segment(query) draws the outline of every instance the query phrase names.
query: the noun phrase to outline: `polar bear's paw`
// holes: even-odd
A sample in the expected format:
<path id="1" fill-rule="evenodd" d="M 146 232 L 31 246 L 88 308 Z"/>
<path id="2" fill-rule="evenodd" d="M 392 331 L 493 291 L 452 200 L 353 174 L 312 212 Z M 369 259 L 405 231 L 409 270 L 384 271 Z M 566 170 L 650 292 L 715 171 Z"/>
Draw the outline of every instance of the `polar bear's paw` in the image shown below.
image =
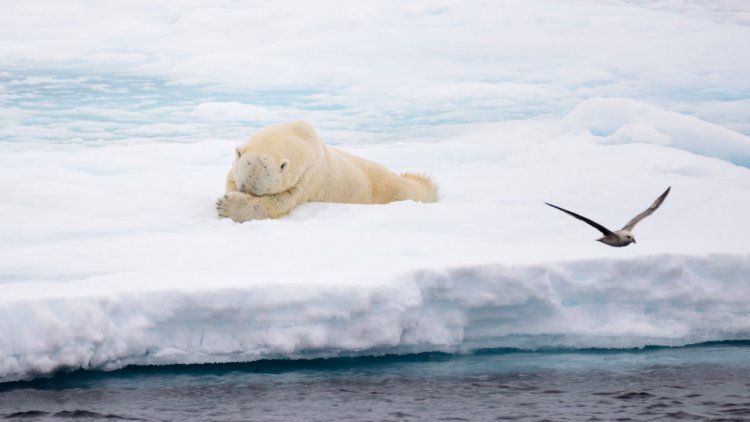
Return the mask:
<path id="1" fill-rule="evenodd" d="M 232 191 L 227 193 L 222 197 L 217 200 L 216 206 L 219 217 L 230 218 L 237 222 L 242 222 L 255 219 L 261 219 L 268 218 L 267 208 L 262 203 L 259 197 L 252 196 L 241 192 Z"/>

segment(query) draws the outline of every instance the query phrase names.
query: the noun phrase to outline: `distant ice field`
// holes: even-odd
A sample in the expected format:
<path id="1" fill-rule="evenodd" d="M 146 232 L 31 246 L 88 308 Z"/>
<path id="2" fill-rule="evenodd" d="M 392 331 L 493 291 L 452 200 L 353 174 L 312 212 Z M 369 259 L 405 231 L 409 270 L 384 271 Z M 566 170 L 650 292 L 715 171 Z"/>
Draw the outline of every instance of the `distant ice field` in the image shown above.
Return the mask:
<path id="1" fill-rule="evenodd" d="M 192 0 L 157 5 L 142 0 L 116 6 L 108 2 L 5 2 L 0 22 L 0 138 L 6 141 L 104 141 L 137 139 L 183 141 L 244 138 L 252 128 L 288 119 L 308 119 L 326 131 L 329 141 L 337 143 L 397 142 L 414 137 L 443 140 L 455 134 L 452 126 L 542 117 L 560 117 L 591 97 L 628 97 L 705 120 L 750 135 L 750 84 L 746 78 L 750 57 L 740 53 L 748 40 L 750 8 L 743 0 L 632 0 L 559 2 L 554 0 L 477 2 L 429 1 L 364 3 L 327 0 L 313 5 L 291 0 L 270 3 Z"/>

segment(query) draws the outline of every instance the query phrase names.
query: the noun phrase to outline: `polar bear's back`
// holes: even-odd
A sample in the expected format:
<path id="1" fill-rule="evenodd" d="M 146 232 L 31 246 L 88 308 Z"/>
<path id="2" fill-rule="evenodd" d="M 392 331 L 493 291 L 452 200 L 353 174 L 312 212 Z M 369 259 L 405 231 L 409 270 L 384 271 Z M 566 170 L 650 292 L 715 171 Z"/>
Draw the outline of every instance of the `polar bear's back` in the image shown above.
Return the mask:
<path id="1" fill-rule="evenodd" d="M 433 182 L 428 176 L 412 173 L 404 173 L 399 175 L 379 164 L 335 148 L 327 147 L 321 175 L 327 173 L 320 182 L 320 195 L 309 200 L 314 201 L 373 204 L 381 204 L 395 201 L 408 200 L 423 202 L 437 202 L 437 188 Z"/>

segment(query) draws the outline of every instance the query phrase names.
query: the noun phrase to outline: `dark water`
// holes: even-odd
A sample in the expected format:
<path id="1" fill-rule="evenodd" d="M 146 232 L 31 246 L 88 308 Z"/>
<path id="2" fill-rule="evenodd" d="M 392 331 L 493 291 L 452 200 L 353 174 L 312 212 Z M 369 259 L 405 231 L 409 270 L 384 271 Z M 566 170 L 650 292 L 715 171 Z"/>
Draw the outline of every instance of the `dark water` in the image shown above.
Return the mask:
<path id="1" fill-rule="evenodd" d="M 699 420 L 734 421 L 750 420 L 750 345 L 726 343 L 674 349 L 660 348 L 632 351 L 527 352 L 496 350 L 461 356 L 438 354 L 300 361 L 270 361 L 247 364 L 206 365 L 128 368 L 114 372 L 81 371 L 30 382 L 0 384 L 0 418 L 15 420 L 137 420 L 160 421 L 192 420 L 239 421 L 400 421 L 423 420 L 445 421 L 536 420 Z"/>

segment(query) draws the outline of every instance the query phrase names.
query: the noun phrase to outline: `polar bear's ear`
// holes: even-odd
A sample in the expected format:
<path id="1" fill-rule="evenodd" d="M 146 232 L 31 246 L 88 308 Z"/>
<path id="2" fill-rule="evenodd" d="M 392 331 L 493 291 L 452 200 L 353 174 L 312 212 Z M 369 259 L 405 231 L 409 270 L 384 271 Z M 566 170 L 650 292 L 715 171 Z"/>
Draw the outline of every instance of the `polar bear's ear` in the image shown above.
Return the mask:
<path id="1" fill-rule="evenodd" d="M 236 158 L 240 158 L 241 154 L 241 153 L 238 147 L 236 148 L 235 149 L 235 156 Z"/>
<path id="2" fill-rule="evenodd" d="M 289 160 L 287 159 L 282 159 L 280 163 L 280 168 L 282 171 L 286 168 L 289 163 Z"/>

